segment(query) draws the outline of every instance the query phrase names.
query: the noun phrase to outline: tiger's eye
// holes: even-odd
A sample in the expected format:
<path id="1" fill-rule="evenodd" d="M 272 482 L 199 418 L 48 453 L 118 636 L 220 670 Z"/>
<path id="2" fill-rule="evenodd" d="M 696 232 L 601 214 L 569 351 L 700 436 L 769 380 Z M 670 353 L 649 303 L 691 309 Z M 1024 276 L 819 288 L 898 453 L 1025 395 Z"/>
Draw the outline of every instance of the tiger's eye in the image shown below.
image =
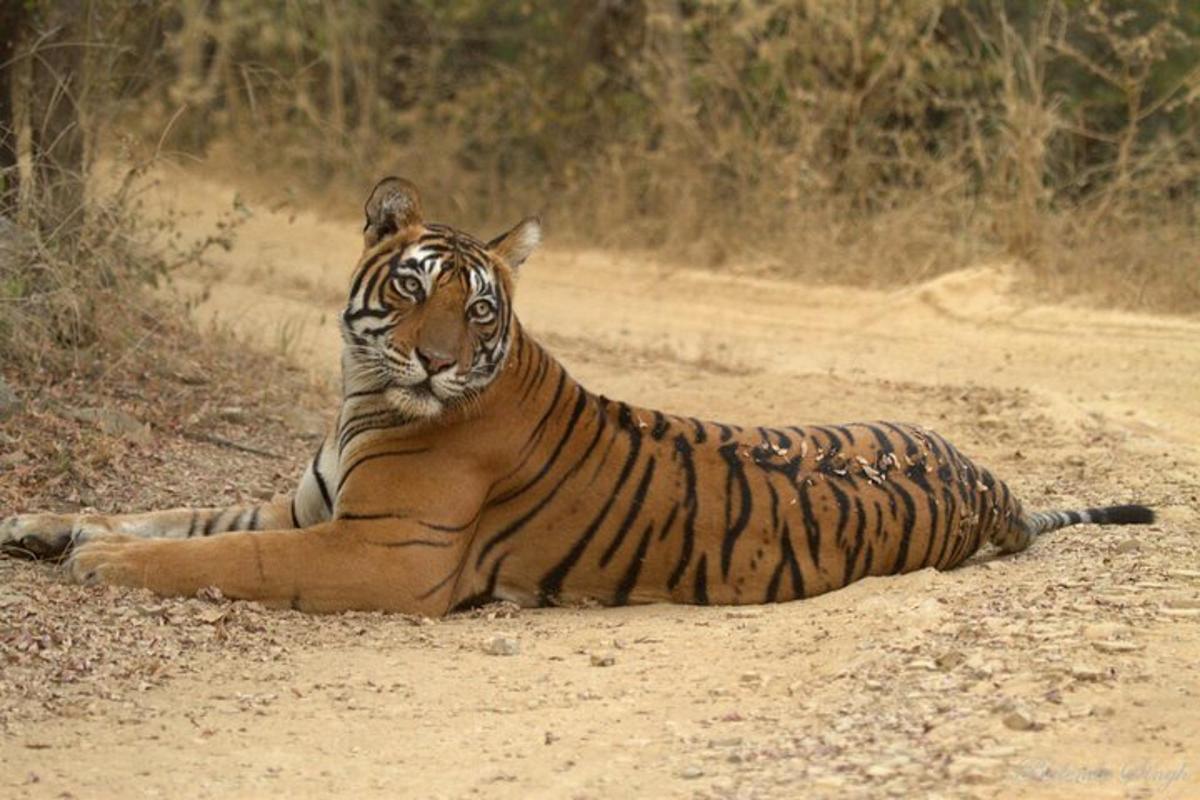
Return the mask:
<path id="1" fill-rule="evenodd" d="M 492 315 L 493 311 L 491 303 L 485 300 L 478 300 L 471 305 L 470 312 L 476 318 L 481 319 L 486 318 Z"/>
<path id="2" fill-rule="evenodd" d="M 400 279 L 399 284 L 401 290 L 415 298 L 420 296 L 423 288 L 421 281 L 417 278 L 412 276 L 406 276 Z"/>

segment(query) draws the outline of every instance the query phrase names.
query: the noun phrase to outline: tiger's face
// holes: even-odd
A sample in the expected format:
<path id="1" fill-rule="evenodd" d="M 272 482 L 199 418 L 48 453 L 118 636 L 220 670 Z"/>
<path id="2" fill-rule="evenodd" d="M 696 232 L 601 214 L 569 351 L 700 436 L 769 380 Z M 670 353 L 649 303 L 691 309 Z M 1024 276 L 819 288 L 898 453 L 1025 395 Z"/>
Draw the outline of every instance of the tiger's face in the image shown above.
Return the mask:
<path id="1" fill-rule="evenodd" d="M 514 272 L 541 240 L 539 220 L 530 217 L 487 244 L 451 227 L 424 223 L 415 187 L 400 178 L 387 178 L 377 186 L 366 205 L 365 252 L 355 272 L 341 326 L 345 344 L 343 363 L 346 392 L 382 392 L 396 409 L 413 418 L 432 418 L 477 398 L 497 377 L 508 353 L 513 325 L 511 298 Z"/>

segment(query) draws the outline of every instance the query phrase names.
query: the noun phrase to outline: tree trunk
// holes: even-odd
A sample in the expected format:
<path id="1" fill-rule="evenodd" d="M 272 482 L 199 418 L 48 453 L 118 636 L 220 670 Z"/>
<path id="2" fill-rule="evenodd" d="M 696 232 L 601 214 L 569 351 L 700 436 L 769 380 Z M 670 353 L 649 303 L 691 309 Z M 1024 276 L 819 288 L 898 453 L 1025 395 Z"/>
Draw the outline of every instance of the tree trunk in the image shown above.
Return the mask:
<path id="1" fill-rule="evenodd" d="M 40 28 L 36 48 L 31 51 L 33 79 L 30 101 L 35 197 L 34 213 L 44 234 L 73 236 L 83 222 L 84 188 L 84 137 L 81 119 L 80 98 L 85 86 L 83 74 L 84 55 L 83 40 L 85 4 L 82 0 L 56 0 L 39 5 Z"/>
<path id="2" fill-rule="evenodd" d="M 18 158 L 18 142 L 15 95 L 16 91 L 15 59 L 19 37 L 25 22 L 25 0 L 0 0 L 0 216 L 15 217 L 19 191 Z"/>

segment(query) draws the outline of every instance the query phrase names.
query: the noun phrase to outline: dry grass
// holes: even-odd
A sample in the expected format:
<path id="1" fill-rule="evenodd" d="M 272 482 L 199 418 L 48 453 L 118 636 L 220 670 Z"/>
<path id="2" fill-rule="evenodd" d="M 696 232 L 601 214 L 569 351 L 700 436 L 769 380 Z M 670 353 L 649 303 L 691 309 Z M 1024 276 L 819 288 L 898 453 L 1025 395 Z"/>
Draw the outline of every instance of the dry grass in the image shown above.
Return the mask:
<path id="1" fill-rule="evenodd" d="M 258 181 L 347 214 L 379 174 L 401 171 L 423 187 L 435 215 L 480 230 L 497 229 L 524 213 L 542 211 L 556 240 L 609 247 L 653 248 L 680 262 L 719 268 L 748 265 L 805 280 L 896 286 L 1000 255 L 1027 263 L 1037 292 L 1054 296 L 1081 295 L 1104 304 L 1188 313 L 1200 305 L 1197 188 L 1200 184 L 1200 15 L 1170 0 L 1150 4 L 917 0 L 869 4 L 773 1 L 753 4 L 456 4 L 443 10 L 363 8 L 332 19 L 326 4 L 288 5 L 278 13 L 291 32 L 283 36 L 265 7 L 193 19 L 184 12 L 164 59 L 177 78 L 141 118 L 159 124 L 186 100 L 173 143 L 215 154 L 242 178 L 258 170 Z M 194 55 L 204 46 L 216 51 L 208 69 Z"/>
<path id="2" fill-rule="evenodd" d="M 192 253 L 163 252 L 170 228 L 152 227 L 138 209 L 136 171 L 99 177 L 98 154 L 145 150 L 147 164 L 170 147 L 207 155 L 243 182 L 257 182 L 275 202 L 314 202 L 347 216 L 379 173 L 404 172 L 423 186 L 432 214 L 487 233 L 540 210 L 556 242 L 645 249 L 679 263 L 854 285 L 899 286 L 997 257 L 1023 261 L 1034 292 L 1132 308 L 1192 313 L 1200 306 L 1200 116 L 1200 16 L 1180 4 L 947 2 L 937 0 L 868 4 L 772 1 L 753 4 L 455 4 L 444 9 L 367 5 L 336 15 L 330 3 L 241 6 L 157 2 L 135 16 L 118 4 L 86 30 L 84 83 L 61 80 L 48 91 L 31 91 L 41 63 L 58 52 L 45 36 L 29 43 L 15 79 L 25 89 L 26 189 L 19 215 L 0 234 L 0 352 L 8 363 L 68 372 L 90 357 L 117 359 L 157 332 L 154 305 L 139 290 L 214 246 L 229 246 L 231 229 L 217 230 Z M 64 106 L 39 107 L 40 95 L 64 98 L 78 113 L 70 126 L 76 166 L 61 166 L 37 146 Z"/>

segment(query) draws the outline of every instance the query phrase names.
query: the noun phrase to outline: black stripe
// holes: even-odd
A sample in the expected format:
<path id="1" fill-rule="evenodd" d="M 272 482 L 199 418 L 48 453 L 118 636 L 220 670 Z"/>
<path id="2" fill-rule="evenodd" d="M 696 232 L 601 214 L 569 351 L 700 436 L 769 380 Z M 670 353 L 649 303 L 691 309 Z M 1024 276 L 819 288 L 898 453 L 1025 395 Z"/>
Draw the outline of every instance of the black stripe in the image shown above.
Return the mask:
<path id="1" fill-rule="evenodd" d="M 606 567 L 623 542 L 629 528 L 633 525 L 643 506 L 648 489 L 653 477 L 656 460 L 655 456 L 651 456 L 648 460 L 645 469 L 633 496 L 626 515 L 618 527 L 616 536 L 602 555 L 599 563 L 601 567 Z"/>
<path id="2" fill-rule="evenodd" d="M 221 518 L 227 509 L 223 509 L 212 514 L 205 523 L 203 530 L 201 535 L 205 537 L 209 536 L 217 532 L 218 524 Z"/>
<path id="3" fill-rule="evenodd" d="M 408 515 L 400 512 L 376 513 L 359 513 L 340 511 L 335 518 L 336 520 L 355 521 L 365 521 L 387 519 L 406 520 L 412 518 Z"/>
<path id="4" fill-rule="evenodd" d="M 784 523 L 781 539 L 782 560 L 788 564 L 793 586 L 794 598 L 798 599 L 806 597 L 805 585 L 795 552 L 791 542 L 789 525 Z"/>
<path id="5" fill-rule="evenodd" d="M 891 441 L 879 427 L 873 424 L 868 424 L 865 426 L 871 432 L 877 441 L 880 447 L 880 455 L 892 453 L 894 449 Z"/>
<path id="6" fill-rule="evenodd" d="M 186 536 L 186 538 L 192 538 L 197 533 L 197 525 L 199 518 L 199 513 L 196 511 L 192 511 Z"/>
<path id="7" fill-rule="evenodd" d="M 669 423 L 663 414 L 660 411 L 654 410 L 654 423 L 651 430 L 651 437 L 657 441 L 661 440 L 669 430 Z"/>
<path id="8" fill-rule="evenodd" d="M 482 513 L 482 507 L 476 512 L 475 516 L 466 522 L 459 525 L 434 523 L 423 521 L 417 523 L 431 530 L 442 532 L 455 533 L 462 532 L 475 525 Z"/>
<path id="9" fill-rule="evenodd" d="M 370 260 L 359 269 L 353 280 L 348 296 L 352 298 L 357 295 L 363 280 L 368 273 L 371 272 L 381 259 L 393 254 L 389 251 L 383 251 L 372 255 Z"/>
<path id="10" fill-rule="evenodd" d="M 894 483 L 889 487 L 899 496 L 905 508 L 905 515 L 897 555 L 890 572 L 894 574 L 901 572 L 906 564 L 907 555 L 915 523 L 915 504 L 911 495 L 905 489 Z"/>
<path id="11" fill-rule="evenodd" d="M 707 591 L 707 558 L 706 554 L 700 557 L 697 567 L 694 584 L 694 599 L 697 604 L 706 605 L 709 603 Z"/>
<path id="12" fill-rule="evenodd" d="M 520 531 L 525 525 L 547 507 L 566 483 L 575 476 L 590 457 L 595 448 L 606 425 L 606 421 L 601 417 L 595 433 L 582 454 L 551 489 L 529 510 L 492 536 L 481 550 L 476 563 L 478 569 L 492 549 Z"/>
<path id="13" fill-rule="evenodd" d="M 343 395 L 343 400 L 348 400 L 368 396 L 372 396 L 384 394 L 387 390 L 386 386 L 385 388 L 376 388 L 360 390 Z"/>
<path id="14" fill-rule="evenodd" d="M 844 535 L 848 521 L 850 505 L 848 496 L 830 481 L 827 485 L 833 496 L 838 509 L 838 519 L 835 531 L 834 538 L 835 542 L 839 548 L 844 548 L 845 544 Z"/>
<path id="15" fill-rule="evenodd" d="M 677 501 L 671 508 L 660 530 L 658 541 L 663 541 L 668 535 L 679 510 L 679 504 Z"/>
<path id="16" fill-rule="evenodd" d="M 853 544 L 846 556 L 842 586 L 848 585 L 853 580 L 858 557 L 863 548 L 865 536 L 866 516 L 864 507 L 860 498 L 857 495 L 854 499 L 855 513 L 857 521 Z"/>
<path id="17" fill-rule="evenodd" d="M 618 421 L 630 438 L 630 450 L 616 482 L 605 503 L 565 556 L 542 577 L 539 586 L 540 594 L 545 599 L 552 599 L 557 596 L 567 575 L 578 561 L 601 525 L 607 517 L 616 498 L 631 474 L 640 454 L 641 442 L 640 433 L 627 414 L 618 414 Z"/>
<path id="18" fill-rule="evenodd" d="M 327 485 L 320 471 L 318 460 L 320 455 L 320 448 L 312 464 L 313 475 L 316 481 L 325 506 L 329 511 L 333 511 L 333 502 Z M 338 488 L 340 492 L 341 483 L 339 482 Z"/>
<path id="19" fill-rule="evenodd" d="M 797 494 L 804 524 L 807 545 L 814 567 L 820 569 L 821 530 L 819 521 L 815 515 L 809 495 L 810 479 L 806 479 L 799 484 Z"/>
<path id="20" fill-rule="evenodd" d="M 614 605 L 625 605 L 637 581 L 649 544 L 654 525 L 651 523 L 646 526 L 636 551 L 619 584 L 614 599 Z"/>
<path id="21" fill-rule="evenodd" d="M 495 589 L 497 585 L 499 571 L 510 553 L 506 553 L 497 559 L 491 570 L 485 589 L 458 602 L 451 611 L 457 612 L 480 606 L 495 600 Z"/>
<path id="22" fill-rule="evenodd" d="M 737 444 L 730 444 L 718 448 L 718 453 L 726 463 L 727 471 L 724 496 L 725 502 L 725 534 L 722 542 L 721 559 L 721 570 L 723 577 L 728 578 L 733 551 L 737 540 L 744 531 L 750 519 L 752 500 L 752 493 L 739 456 Z M 737 486 L 736 496 L 739 506 L 737 516 L 733 515 L 733 502 L 735 498 L 735 482 Z"/>
<path id="23" fill-rule="evenodd" d="M 488 507 L 494 507 L 516 498 L 530 489 L 549 473 L 562 453 L 566 444 L 576 432 L 575 427 L 587 404 L 588 398 L 587 393 L 577 386 L 573 388 L 577 392 L 578 397 L 569 419 L 563 429 L 563 433 L 550 456 L 534 476 L 522 485 L 502 494 L 497 496 L 488 502 Z M 605 421 L 600 417 L 601 424 L 596 433 L 598 437 Z"/>
<path id="24" fill-rule="evenodd" d="M 668 589 L 673 590 L 678 584 L 690 563 L 694 548 L 695 522 L 698 511 L 697 479 L 692 447 L 681 433 L 675 437 L 675 451 L 684 473 L 684 496 L 682 504 L 687 510 L 683 526 L 683 540 L 681 546 L 680 556 L 668 581 Z"/>
<path id="25" fill-rule="evenodd" d="M 390 457 L 395 457 L 418 454 L 428 452 L 432 448 L 426 447 L 402 450 L 390 451 L 370 454 L 361 458 L 344 471 L 337 485 L 336 493 L 340 493 L 346 481 L 354 471 L 358 469 L 361 465 L 369 461 L 381 458 Z"/>

